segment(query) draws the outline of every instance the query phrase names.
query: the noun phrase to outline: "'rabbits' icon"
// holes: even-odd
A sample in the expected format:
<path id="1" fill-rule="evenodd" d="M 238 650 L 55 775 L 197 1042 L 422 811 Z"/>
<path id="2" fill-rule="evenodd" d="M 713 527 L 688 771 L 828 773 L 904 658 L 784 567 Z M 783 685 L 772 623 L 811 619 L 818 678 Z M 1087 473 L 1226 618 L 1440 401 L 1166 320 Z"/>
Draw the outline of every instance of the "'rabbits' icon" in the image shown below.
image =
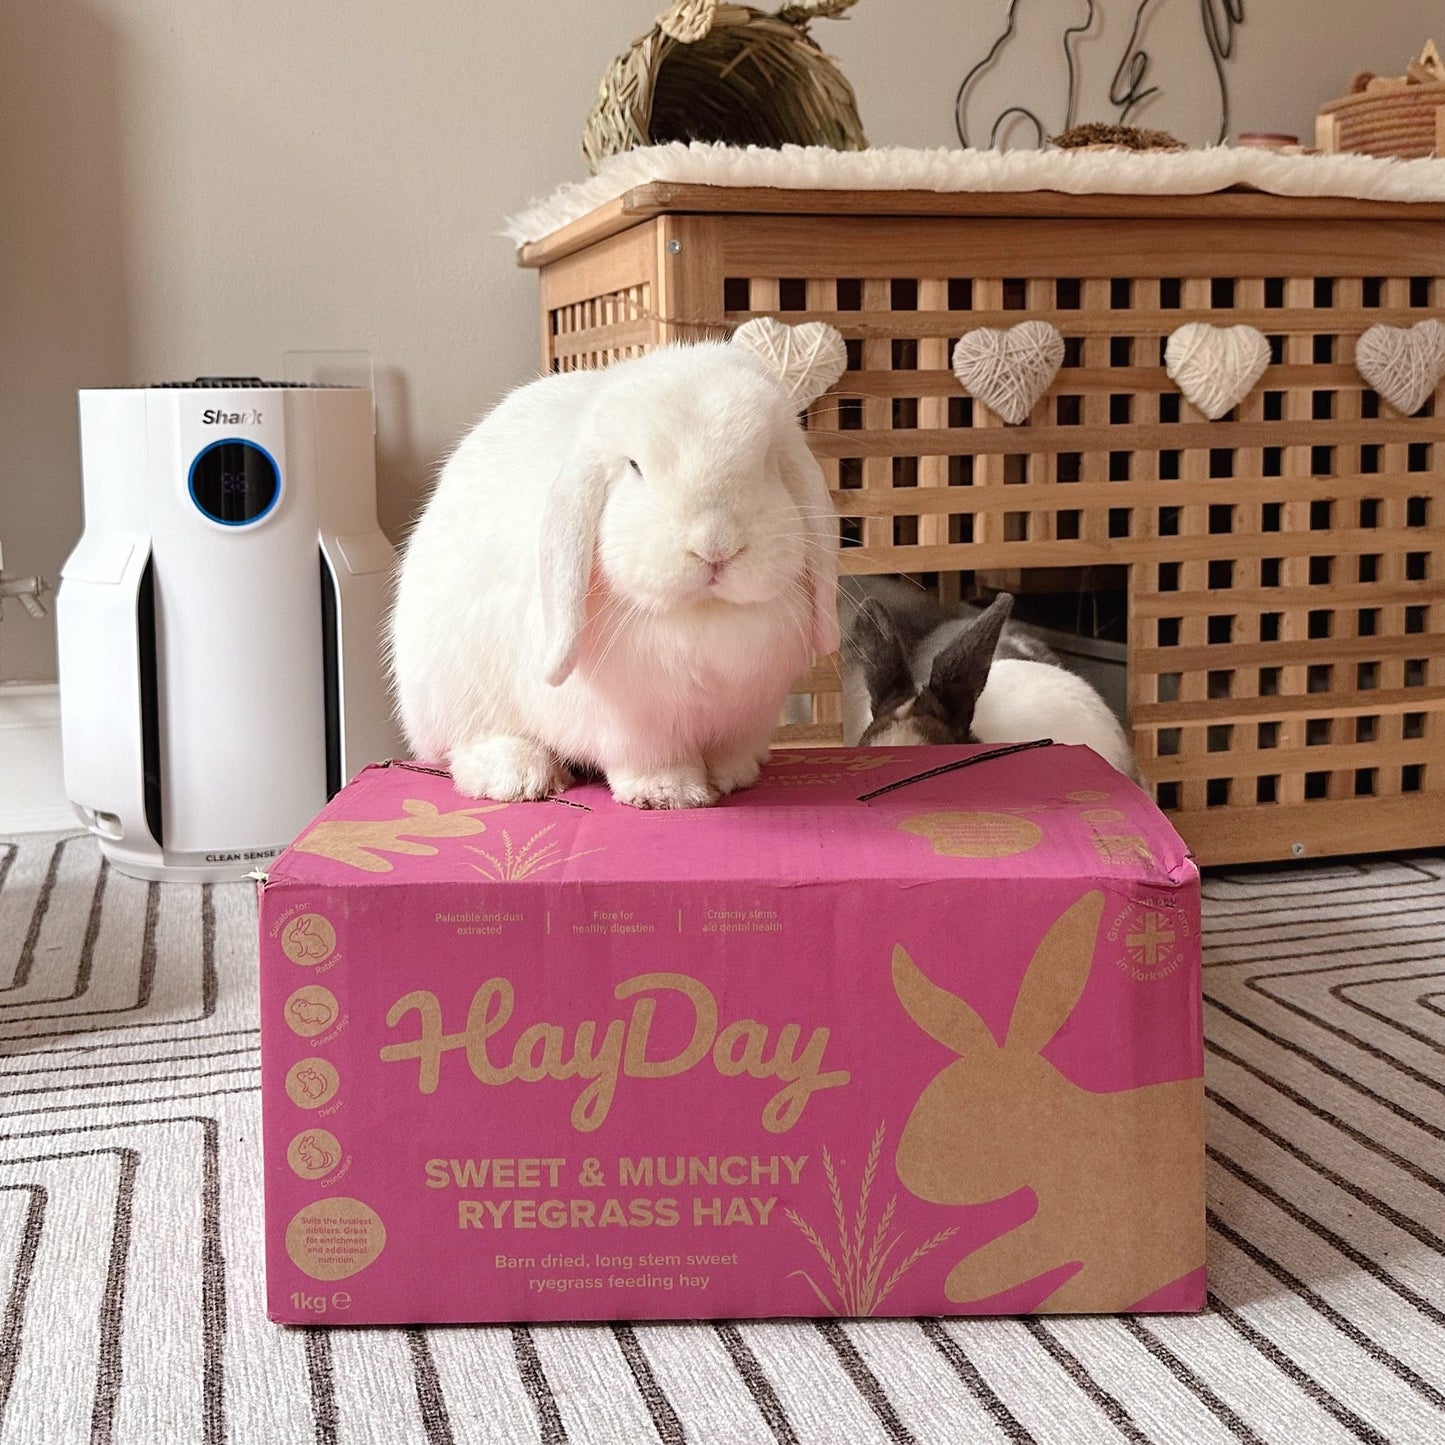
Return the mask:
<path id="1" fill-rule="evenodd" d="M 283 948 L 291 958 L 315 961 L 322 959 L 331 951 L 332 945 L 315 926 L 314 915 L 303 915 L 288 926 L 284 936 Z"/>
<path id="2" fill-rule="evenodd" d="M 946 1277 L 945 1295 L 956 1304 L 979 1302 L 1070 1262 L 1080 1266 L 1042 1305 L 1050 1311 L 1125 1309 L 1204 1265 L 1204 1202 L 1202 1188 L 1203 1079 L 1193 1078 L 1107 1093 L 1090 1092 L 1069 1080 L 1040 1054 L 1073 1012 L 1088 980 L 1104 900 L 1097 889 L 1076 900 L 1052 925 L 1032 955 L 1002 1044 L 966 1002 L 929 980 L 900 946 L 891 961 L 895 991 L 910 1016 L 924 1031 L 959 1055 L 925 1087 L 904 1128 L 896 1157 L 897 1177 L 913 1194 L 932 1203 L 964 1205 L 996 1201 L 1027 1186 L 1038 1198 L 1034 1217 L 963 1258 Z"/>

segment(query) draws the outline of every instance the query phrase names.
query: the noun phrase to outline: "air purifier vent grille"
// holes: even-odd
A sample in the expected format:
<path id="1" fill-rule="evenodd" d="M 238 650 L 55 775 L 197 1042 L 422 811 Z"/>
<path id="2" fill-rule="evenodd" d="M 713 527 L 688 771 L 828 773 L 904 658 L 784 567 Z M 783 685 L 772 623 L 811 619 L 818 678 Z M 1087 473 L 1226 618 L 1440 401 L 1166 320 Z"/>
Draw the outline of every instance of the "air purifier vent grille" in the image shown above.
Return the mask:
<path id="1" fill-rule="evenodd" d="M 148 560 L 137 593 L 137 635 L 141 732 L 143 801 L 147 827 L 157 846 L 164 848 L 163 811 L 159 725 L 159 701 L 154 573 L 154 560 Z"/>
<path id="2" fill-rule="evenodd" d="M 190 389 L 221 390 L 228 389 L 345 390 L 358 388 L 324 383 L 269 380 L 252 376 L 203 376 L 188 380 L 165 381 L 152 384 L 155 389 Z"/>
<path id="3" fill-rule="evenodd" d="M 334 576 L 323 550 L 319 553 L 320 569 L 322 654 L 324 700 L 326 794 L 328 801 L 339 792 L 343 784 L 342 761 L 338 598 Z"/>

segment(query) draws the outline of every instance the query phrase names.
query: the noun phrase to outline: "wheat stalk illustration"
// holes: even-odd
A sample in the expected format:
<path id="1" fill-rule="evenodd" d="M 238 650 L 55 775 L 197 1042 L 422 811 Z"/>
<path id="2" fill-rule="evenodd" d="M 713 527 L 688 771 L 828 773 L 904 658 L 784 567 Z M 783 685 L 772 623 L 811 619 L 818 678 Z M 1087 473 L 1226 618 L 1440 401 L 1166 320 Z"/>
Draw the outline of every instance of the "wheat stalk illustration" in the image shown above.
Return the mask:
<path id="1" fill-rule="evenodd" d="M 873 1315 L 911 1268 L 955 1233 L 957 1228 L 943 1229 L 917 1247 L 899 1263 L 885 1281 L 882 1274 L 902 1237 L 902 1231 L 891 1232 L 898 1196 L 891 1196 L 870 1236 L 869 1207 L 885 1135 L 885 1125 L 880 1123 L 872 1139 L 859 1187 L 858 1203 L 850 1230 L 844 1206 L 841 1181 L 826 1147 L 821 1153 L 837 1232 L 836 1251 L 828 1246 L 813 1227 L 793 1209 L 784 1210 L 787 1218 L 811 1245 L 826 1269 L 836 1297 L 831 1297 L 804 1269 L 792 1272 L 806 1282 L 825 1309 L 832 1315 L 859 1317 Z"/>
<path id="2" fill-rule="evenodd" d="M 559 847 L 555 841 L 541 841 L 556 825 L 548 825 L 534 834 L 519 847 L 515 845 L 509 830 L 502 830 L 503 851 L 502 858 L 476 845 L 464 845 L 470 851 L 486 859 L 491 868 L 476 864 L 467 865 L 495 881 L 515 881 L 557 865 L 601 851 L 592 849 L 562 857 L 553 856 Z"/>

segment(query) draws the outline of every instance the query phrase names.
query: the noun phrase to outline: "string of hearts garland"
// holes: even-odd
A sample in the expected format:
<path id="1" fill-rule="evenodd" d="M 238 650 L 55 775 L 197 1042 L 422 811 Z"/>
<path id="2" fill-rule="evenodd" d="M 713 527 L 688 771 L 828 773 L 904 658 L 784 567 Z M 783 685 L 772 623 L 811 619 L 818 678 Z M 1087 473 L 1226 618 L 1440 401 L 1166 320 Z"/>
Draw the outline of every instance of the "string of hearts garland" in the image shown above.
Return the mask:
<path id="1" fill-rule="evenodd" d="M 951 364 L 959 383 L 1010 425 L 1022 423 L 1054 382 L 1065 355 L 1064 339 L 1054 325 L 1030 320 L 1008 329 L 980 328 L 964 334 L 954 348 Z M 1270 362 L 1268 340 L 1253 327 L 1216 328 L 1205 323 L 1187 323 L 1172 332 L 1166 345 L 1166 370 L 1188 400 L 1212 420 L 1225 415 L 1248 396 Z M 1361 334 L 1354 350 L 1361 378 L 1401 415 L 1415 416 L 1445 378 L 1445 322 L 1429 317 L 1406 329 L 1378 323 Z M 790 326 L 760 316 L 738 326 L 733 338 L 759 354 L 797 402 L 806 405 L 836 384 L 847 365 L 842 335 L 818 322 Z"/>
<path id="2" fill-rule="evenodd" d="M 1034 319 L 1006 329 L 980 328 L 963 334 L 955 346 L 951 365 L 960 384 L 1008 425 L 1020 425 L 1055 381 L 1065 355 L 1064 337 L 1053 325 Z M 1253 326 L 1218 327 L 1197 322 L 1184 324 L 1169 335 L 1165 351 L 1166 371 L 1188 401 L 1212 421 L 1227 415 L 1250 394 L 1272 361 L 1268 339 Z M 1417 413 L 1445 377 L 1445 323 L 1431 317 L 1405 329 L 1379 324 L 1362 333 L 1356 344 L 1356 364 L 1363 380 L 1403 416 Z"/>

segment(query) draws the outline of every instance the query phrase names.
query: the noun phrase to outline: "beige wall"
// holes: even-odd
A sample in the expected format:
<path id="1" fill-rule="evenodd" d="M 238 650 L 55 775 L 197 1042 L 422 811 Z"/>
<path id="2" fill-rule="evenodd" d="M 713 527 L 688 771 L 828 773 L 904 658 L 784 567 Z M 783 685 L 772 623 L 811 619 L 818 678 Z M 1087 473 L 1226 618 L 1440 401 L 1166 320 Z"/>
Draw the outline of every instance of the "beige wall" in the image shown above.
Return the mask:
<path id="1" fill-rule="evenodd" d="M 581 169 L 576 137 L 607 59 L 647 25 L 661 0 L 148 0 L 0 0 L 0 530 L 8 570 L 54 576 L 80 526 L 74 390 L 83 386 L 142 383 L 219 371 L 279 375 L 287 350 L 369 349 L 378 367 L 382 525 L 399 536 L 445 450 L 498 393 L 536 368 L 535 282 L 496 234 L 502 216 Z M 1232 75 L 1235 128 L 1308 131 L 1314 107 L 1359 67 L 1399 70 L 1441 17 L 1437 0 L 1251 0 Z M 864 121 L 874 143 L 953 145 L 953 91 L 1000 27 L 1007 0 L 863 0 L 851 19 L 816 27 L 855 82 Z M 1156 0 L 1148 34 L 1168 96 L 1137 115 L 1200 142 L 1211 137 L 1217 100 L 1199 41 L 1196 0 Z M 1019 41 L 992 82 L 1007 100 L 1056 92 L 1057 31 L 1087 0 L 1021 0 Z M 1107 84 L 1128 31 L 1135 0 L 1101 0 L 1094 34 L 1080 42 L 1084 119 L 1105 115 Z M 54 676 L 51 628 L 10 607 L 0 628 L 0 678 Z"/>

